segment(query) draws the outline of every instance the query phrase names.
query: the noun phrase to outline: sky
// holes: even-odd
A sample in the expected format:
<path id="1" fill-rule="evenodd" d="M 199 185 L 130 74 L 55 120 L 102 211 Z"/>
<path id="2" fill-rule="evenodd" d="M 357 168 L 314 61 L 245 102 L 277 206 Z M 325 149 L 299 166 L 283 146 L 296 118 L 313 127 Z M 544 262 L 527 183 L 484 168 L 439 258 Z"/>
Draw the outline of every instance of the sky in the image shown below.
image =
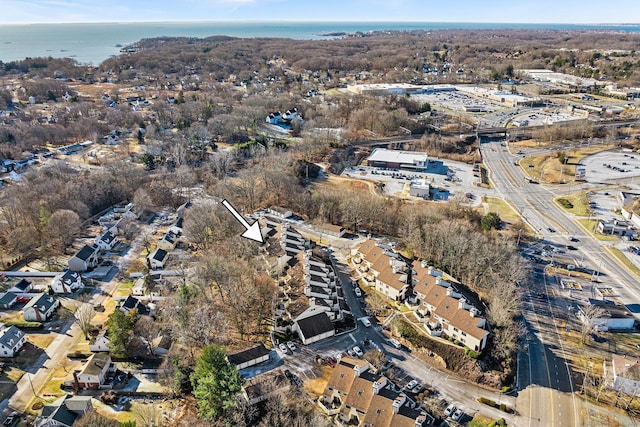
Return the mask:
<path id="1" fill-rule="evenodd" d="M 513 0 L 271 0 L 0 0 L 0 24 L 90 22 L 202 21 L 365 21 L 531 23 L 620 24 L 640 22 L 640 0 L 539 0 L 528 2 Z"/>

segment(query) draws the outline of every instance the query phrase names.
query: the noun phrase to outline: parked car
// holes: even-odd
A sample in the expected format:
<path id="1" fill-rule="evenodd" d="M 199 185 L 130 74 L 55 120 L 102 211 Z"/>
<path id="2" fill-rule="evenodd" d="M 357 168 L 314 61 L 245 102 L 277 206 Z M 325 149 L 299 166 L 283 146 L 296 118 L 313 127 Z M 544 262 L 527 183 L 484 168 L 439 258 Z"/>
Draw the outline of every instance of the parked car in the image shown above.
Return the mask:
<path id="1" fill-rule="evenodd" d="M 291 352 L 293 352 L 297 350 L 297 348 L 295 344 L 293 342 L 289 341 L 286 344 L 286 345 Z"/>
<path id="2" fill-rule="evenodd" d="M 464 413 L 461 409 L 457 409 L 452 416 L 452 419 L 456 421 L 460 420 L 464 414 Z"/>
<path id="3" fill-rule="evenodd" d="M 362 318 L 360 319 L 364 326 L 366 327 L 370 327 L 371 325 L 371 321 L 367 318 Z"/>
<path id="4" fill-rule="evenodd" d="M 413 379 L 406 385 L 406 389 L 408 390 L 412 390 L 414 388 L 418 385 L 418 381 L 414 379 Z"/>
<path id="5" fill-rule="evenodd" d="M 364 354 L 360 347 L 356 345 L 356 346 L 353 347 L 353 351 L 356 355 L 358 357 L 362 357 Z"/>
<path id="6" fill-rule="evenodd" d="M 400 349 L 402 346 L 400 342 L 395 339 L 390 339 L 389 341 L 396 349 Z"/>
<path id="7" fill-rule="evenodd" d="M 357 356 L 355 352 L 354 353 L 353 349 L 349 349 L 348 348 L 347 353 L 350 357 L 356 358 Z"/>
<path id="8" fill-rule="evenodd" d="M 454 404 L 450 404 L 444 411 L 445 417 L 448 417 L 452 415 L 457 409 Z"/>
<path id="9" fill-rule="evenodd" d="M 285 344 L 284 343 L 280 343 L 279 345 L 279 349 L 285 354 L 289 354 L 289 350 Z"/>
<path id="10" fill-rule="evenodd" d="M 362 293 L 359 287 L 356 287 L 354 290 L 355 294 L 357 297 L 361 297 L 362 295 Z"/>

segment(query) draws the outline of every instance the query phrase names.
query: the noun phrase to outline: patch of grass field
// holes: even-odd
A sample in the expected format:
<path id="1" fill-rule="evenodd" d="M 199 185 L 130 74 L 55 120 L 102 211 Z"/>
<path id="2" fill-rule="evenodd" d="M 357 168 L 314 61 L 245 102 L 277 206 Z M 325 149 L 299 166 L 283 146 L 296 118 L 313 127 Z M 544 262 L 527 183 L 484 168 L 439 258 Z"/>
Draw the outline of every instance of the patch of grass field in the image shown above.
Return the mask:
<path id="1" fill-rule="evenodd" d="M 635 274 L 640 277 L 640 269 L 629 259 L 625 255 L 621 250 L 615 247 L 610 246 L 606 246 L 606 249 L 610 252 L 623 264 L 630 270 Z"/>
<path id="2" fill-rule="evenodd" d="M 61 388 L 62 382 L 63 384 L 63 379 L 51 379 L 40 392 L 44 396 L 49 397 L 54 396 L 58 397 L 62 396 L 66 394 Z"/>
<path id="3" fill-rule="evenodd" d="M 548 183 L 559 184 L 573 182 L 575 175 L 575 170 L 580 161 L 589 155 L 613 148 L 613 146 L 607 145 L 600 145 L 591 147 L 565 151 L 559 149 L 558 152 L 564 151 L 569 160 L 563 165 L 559 160 L 557 153 L 547 153 L 534 156 L 527 156 L 520 161 L 520 164 L 523 169 L 531 178 L 538 179 L 542 176 L 541 183 Z"/>
<path id="4" fill-rule="evenodd" d="M 95 316 L 94 316 L 92 320 L 92 324 L 100 326 L 106 322 L 108 318 L 115 310 L 116 304 L 115 300 L 110 298 L 106 298 L 102 304 L 105 310 L 102 312 L 97 312 Z"/>
<path id="5" fill-rule="evenodd" d="M 590 212 L 589 202 L 585 192 L 581 191 L 579 192 L 557 197 L 554 200 L 562 209 L 569 213 L 579 216 L 589 216 Z M 566 200 L 568 203 L 563 203 L 562 199 Z"/>
<path id="6" fill-rule="evenodd" d="M 476 413 L 473 418 L 469 423 L 468 426 L 471 427 L 486 427 L 490 425 L 494 420 L 488 417 L 482 415 L 478 413 Z"/>
<path id="7" fill-rule="evenodd" d="M 525 224 L 525 228 L 523 230 L 523 237 L 531 237 L 535 235 L 535 231 L 529 227 L 526 223 L 523 222 L 516 210 L 507 202 L 501 198 L 493 197 L 483 196 L 484 214 L 491 212 L 496 212 L 500 217 L 504 221 L 511 224 L 515 224 L 521 222 Z"/>
<path id="8" fill-rule="evenodd" d="M 307 393 L 313 396 L 318 397 L 322 395 L 330 377 L 332 376 L 333 370 L 330 366 L 322 365 L 320 369 L 321 369 L 322 374 L 316 378 L 304 382 L 304 388 Z"/>
<path id="9" fill-rule="evenodd" d="M 27 340 L 37 347 L 42 349 L 46 349 L 56 337 L 52 334 L 27 334 Z"/>

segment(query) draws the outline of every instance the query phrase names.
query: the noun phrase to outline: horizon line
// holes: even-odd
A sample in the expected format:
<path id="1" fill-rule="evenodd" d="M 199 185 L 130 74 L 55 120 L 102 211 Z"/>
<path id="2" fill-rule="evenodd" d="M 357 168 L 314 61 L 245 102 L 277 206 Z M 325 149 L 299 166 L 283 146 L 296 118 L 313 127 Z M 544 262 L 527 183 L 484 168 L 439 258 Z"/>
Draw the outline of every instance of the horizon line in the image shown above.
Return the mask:
<path id="1" fill-rule="evenodd" d="M 541 22 L 521 22 L 515 21 L 511 22 L 503 21 L 445 21 L 397 20 L 322 20 L 300 19 L 262 20 L 227 19 L 209 20 L 163 20 L 119 21 L 67 21 L 49 22 L 45 21 L 25 22 L 0 22 L 0 26 L 44 25 L 83 24 L 133 24 L 156 23 L 257 23 L 261 24 L 272 23 L 348 23 L 352 24 L 359 23 L 377 23 L 381 24 L 388 23 L 427 24 L 477 24 L 490 25 L 494 24 L 501 25 L 546 25 L 599 26 L 640 26 L 640 22 Z"/>

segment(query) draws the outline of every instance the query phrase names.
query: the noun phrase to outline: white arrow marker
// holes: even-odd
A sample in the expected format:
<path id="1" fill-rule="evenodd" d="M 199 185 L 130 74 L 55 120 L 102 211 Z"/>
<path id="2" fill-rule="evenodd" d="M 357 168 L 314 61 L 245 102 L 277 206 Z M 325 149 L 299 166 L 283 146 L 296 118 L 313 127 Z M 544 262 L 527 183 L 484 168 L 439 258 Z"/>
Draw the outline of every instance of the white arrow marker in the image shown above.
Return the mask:
<path id="1" fill-rule="evenodd" d="M 256 221 L 251 225 L 249 225 L 242 215 L 238 213 L 236 209 L 225 199 L 221 202 L 230 212 L 241 224 L 246 230 L 241 236 L 264 244 L 258 221 Z"/>

